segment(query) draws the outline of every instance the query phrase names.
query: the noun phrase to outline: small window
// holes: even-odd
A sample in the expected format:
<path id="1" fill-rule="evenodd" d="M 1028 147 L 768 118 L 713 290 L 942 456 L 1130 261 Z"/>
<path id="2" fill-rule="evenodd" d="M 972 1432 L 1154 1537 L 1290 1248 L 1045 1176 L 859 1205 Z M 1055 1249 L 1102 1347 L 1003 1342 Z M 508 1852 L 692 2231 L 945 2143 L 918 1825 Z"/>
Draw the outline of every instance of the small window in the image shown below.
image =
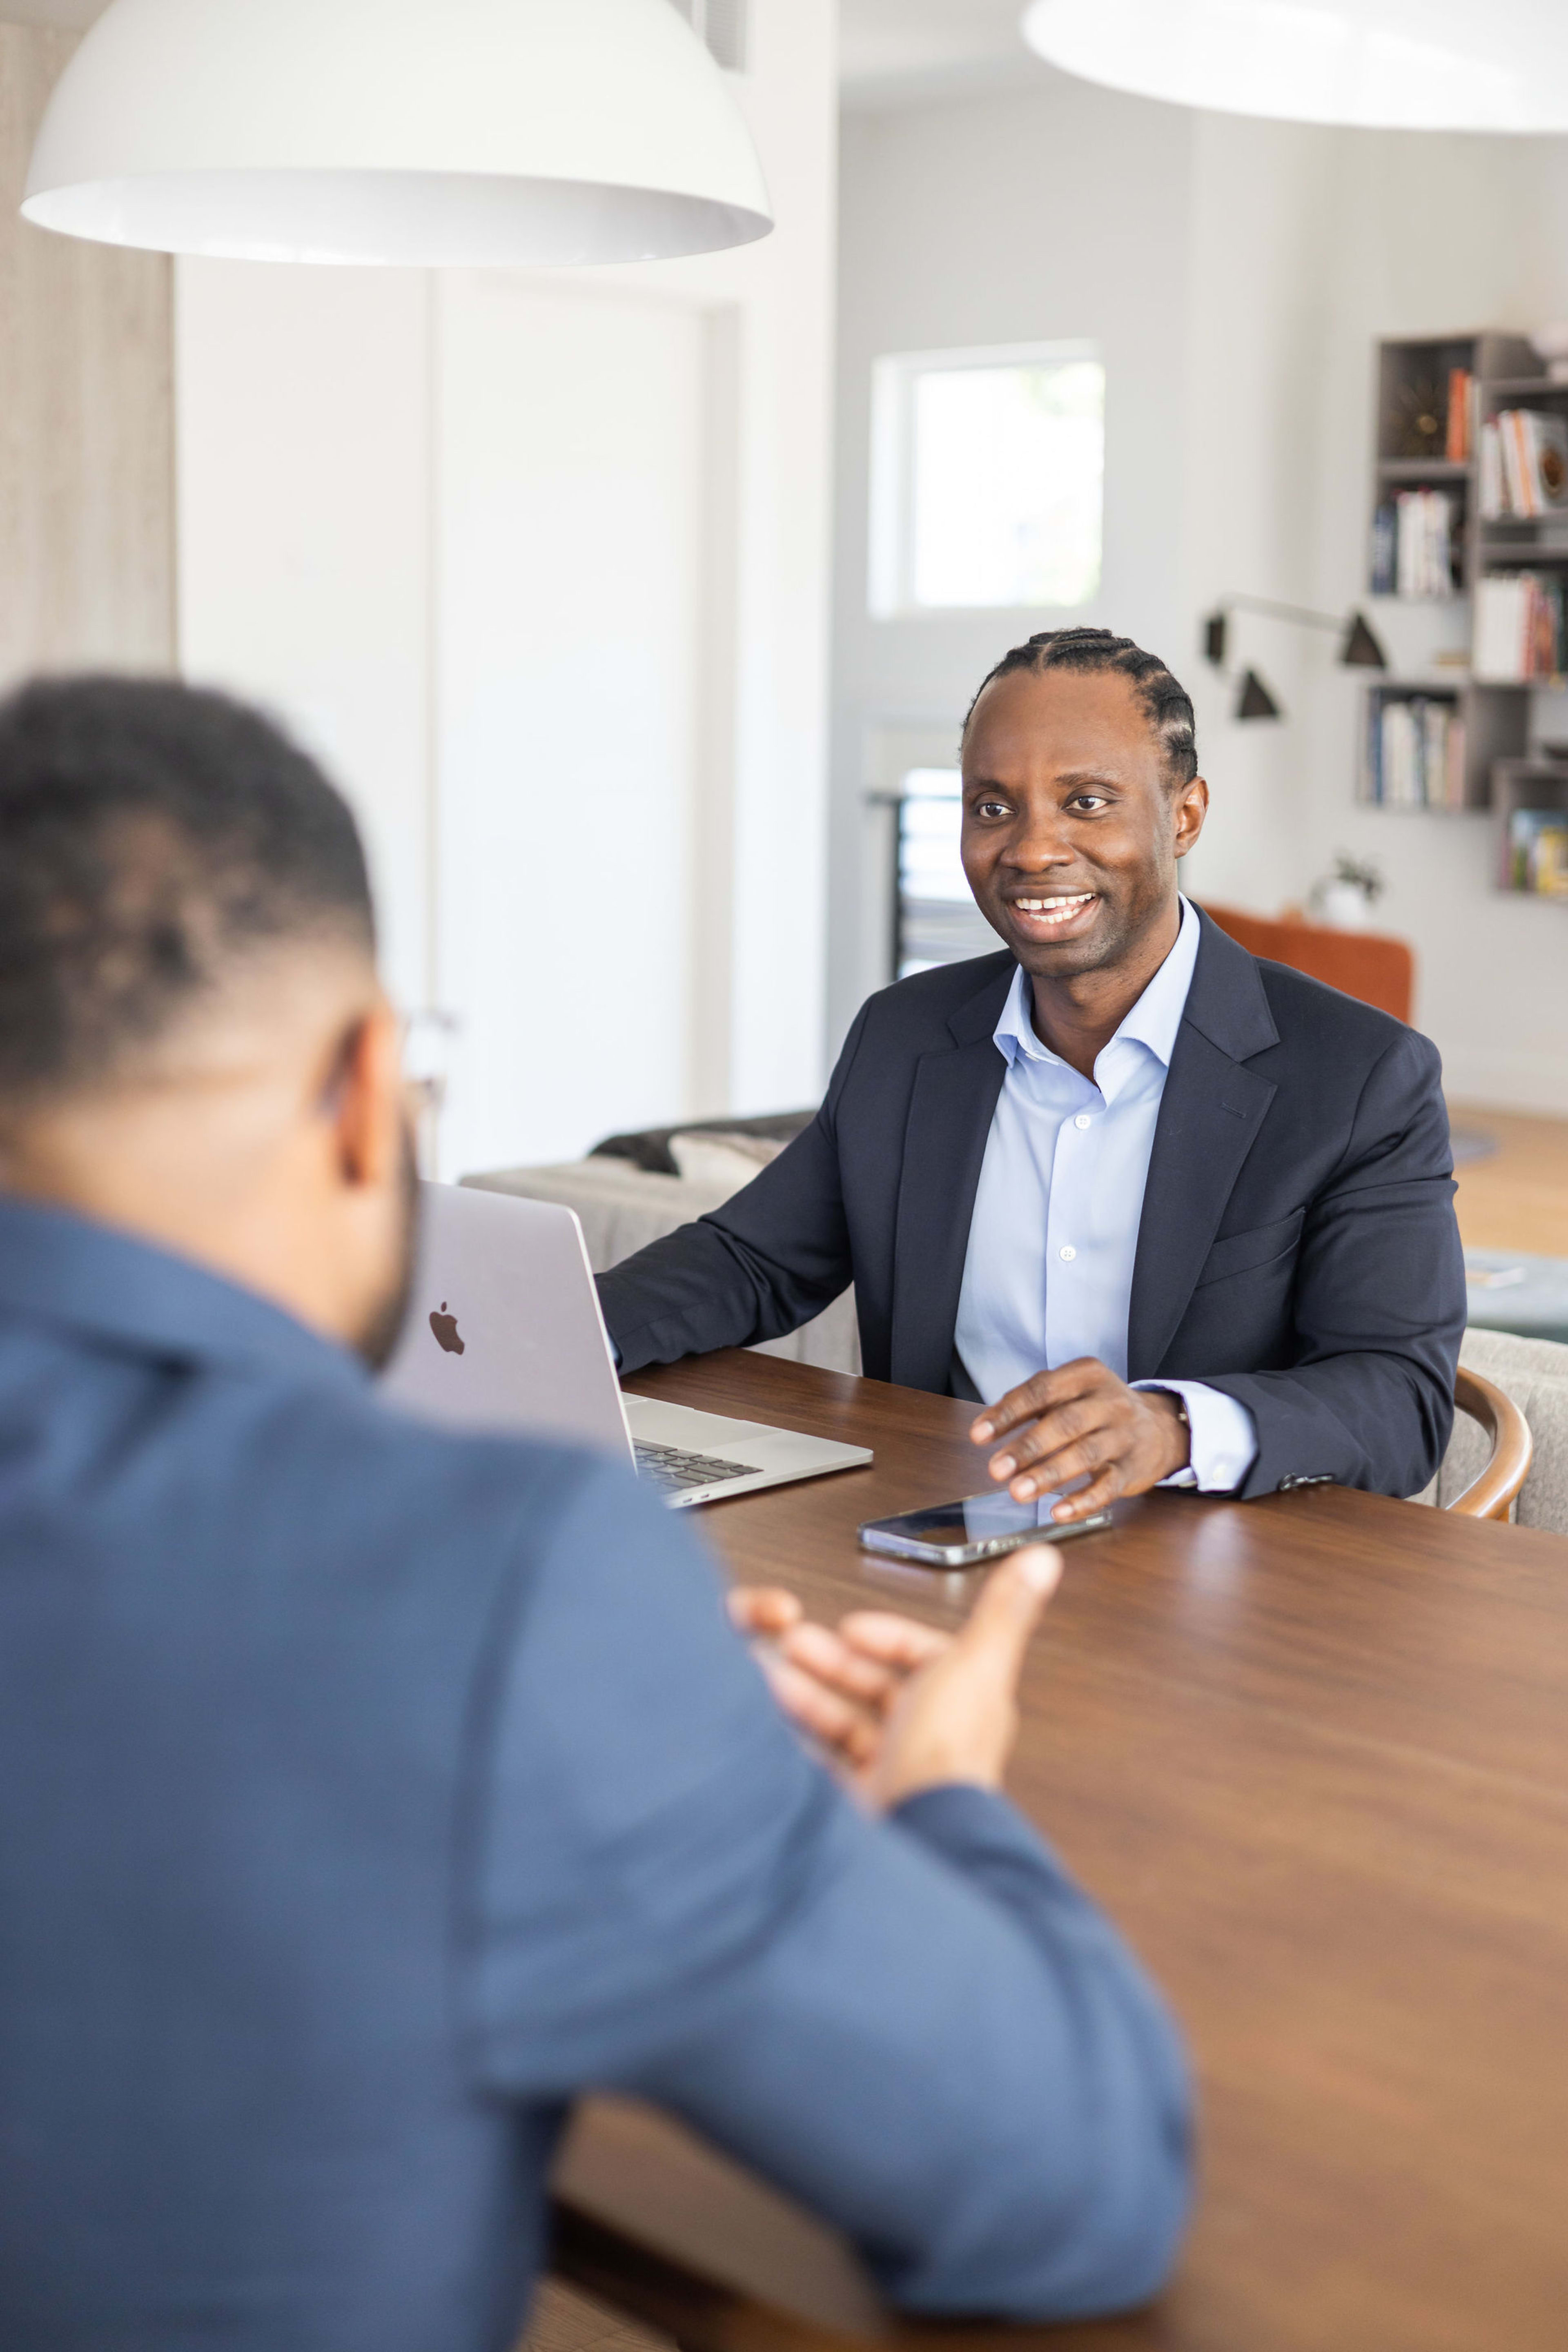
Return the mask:
<path id="1" fill-rule="evenodd" d="M 973 899 L 962 863 L 962 777 L 959 770 L 920 767 L 909 771 L 902 778 L 898 797 L 898 866 L 894 959 L 896 977 L 902 978 L 939 964 L 993 952 L 1000 943 Z"/>
<path id="2" fill-rule="evenodd" d="M 1104 458 L 1104 372 L 1095 345 L 1076 342 L 977 352 L 895 355 L 878 361 L 874 371 L 870 606 L 877 616 L 940 610 L 1010 607 L 1069 610 L 1092 602 L 1100 585 Z"/>

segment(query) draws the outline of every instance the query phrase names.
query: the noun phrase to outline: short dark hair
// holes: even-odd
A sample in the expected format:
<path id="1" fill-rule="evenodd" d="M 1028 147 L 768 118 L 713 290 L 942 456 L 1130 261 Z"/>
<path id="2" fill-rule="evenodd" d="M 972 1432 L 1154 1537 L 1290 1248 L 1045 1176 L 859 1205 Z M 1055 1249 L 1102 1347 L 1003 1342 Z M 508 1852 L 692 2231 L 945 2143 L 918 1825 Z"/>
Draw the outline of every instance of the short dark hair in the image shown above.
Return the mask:
<path id="1" fill-rule="evenodd" d="M 1079 627 L 1037 634 L 1006 653 L 984 679 L 965 717 L 963 734 L 965 739 L 975 705 L 988 687 L 999 677 L 1022 669 L 1040 674 L 1054 669 L 1115 672 L 1127 677 L 1133 687 L 1161 746 L 1169 782 L 1177 788 L 1190 782 L 1198 773 L 1194 713 L 1191 699 L 1163 662 L 1129 639 L 1102 628 Z"/>
<path id="2" fill-rule="evenodd" d="M 353 814 L 312 760 L 260 714 L 223 695 L 162 681 L 91 677 L 34 681 L 0 703 L 0 1098 L 53 1093 L 96 1080 L 157 1037 L 247 949 L 274 940 L 336 939 L 374 955 L 374 922 L 364 857 Z"/>

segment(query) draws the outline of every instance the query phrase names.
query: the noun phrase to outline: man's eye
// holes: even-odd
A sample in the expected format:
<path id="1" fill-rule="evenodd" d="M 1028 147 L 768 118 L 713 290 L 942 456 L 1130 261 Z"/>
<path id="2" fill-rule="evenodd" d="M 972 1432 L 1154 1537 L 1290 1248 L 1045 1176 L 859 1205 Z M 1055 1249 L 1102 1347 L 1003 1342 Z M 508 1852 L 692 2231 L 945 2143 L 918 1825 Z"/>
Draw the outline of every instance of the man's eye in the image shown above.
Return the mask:
<path id="1" fill-rule="evenodd" d="M 978 817 L 987 818 L 1005 817 L 1011 813 L 1006 804 L 995 800 L 989 800 L 974 804 L 974 813 Z"/>
<path id="2" fill-rule="evenodd" d="M 1092 810 L 1107 804 L 1106 796 L 1086 793 L 1072 796 L 1067 805 L 1069 809 Z"/>

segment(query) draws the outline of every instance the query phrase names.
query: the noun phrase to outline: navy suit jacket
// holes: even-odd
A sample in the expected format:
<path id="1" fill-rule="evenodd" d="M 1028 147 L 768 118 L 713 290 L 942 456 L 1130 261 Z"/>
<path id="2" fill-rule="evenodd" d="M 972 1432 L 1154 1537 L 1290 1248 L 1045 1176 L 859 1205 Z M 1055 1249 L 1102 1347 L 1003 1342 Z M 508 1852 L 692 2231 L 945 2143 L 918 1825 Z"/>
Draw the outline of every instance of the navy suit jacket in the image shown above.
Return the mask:
<path id="1" fill-rule="evenodd" d="M 889 1822 L 867 1819 L 804 1754 L 725 1617 L 719 1581 L 690 1534 L 618 1467 L 572 1449 L 427 1430 L 385 1410 L 352 1359 L 255 1297 L 133 1240 L 51 1212 L 0 1201 L 0 2345 L 21 2352 L 512 2352 L 540 2258 L 547 2166 L 574 2096 L 601 2085 L 663 2103 L 852 2232 L 890 2293 L 918 2310 L 1088 2313 L 1146 2297 L 1170 2263 L 1188 2194 L 1185 2074 L 1169 2019 L 1122 1943 L 1008 1803 L 970 1788 L 928 1791 Z"/>
<path id="2" fill-rule="evenodd" d="M 1290 969 L 1255 959 L 1205 917 L 1193 981 L 1158 1116 L 1139 1232 L 1129 1314 L 1129 1378 L 1200 1380 L 1241 1400 L 1255 1418 L 1259 1449 L 1241 1493 L 1251 1496 L 1313 1478 L 1406 1496 L 1427 1484 L 1447 1445 L 1466 1296 L 1437 1051 L 1414 1030 Z M 599 1277 L 605 1318 L 624 1369 L 783 1336 L 813 1317 L 854 1281 L 866 1373 L 913 1388 L 947 1391 L 968 1236 L 987 1138 L 1006 1068 L 993 1034 L 1016 969 L 1006 952 L 918 974 L 869 999 L 852 1027 L 818 1117 L 781 1155 L 728 1203 Z"/>

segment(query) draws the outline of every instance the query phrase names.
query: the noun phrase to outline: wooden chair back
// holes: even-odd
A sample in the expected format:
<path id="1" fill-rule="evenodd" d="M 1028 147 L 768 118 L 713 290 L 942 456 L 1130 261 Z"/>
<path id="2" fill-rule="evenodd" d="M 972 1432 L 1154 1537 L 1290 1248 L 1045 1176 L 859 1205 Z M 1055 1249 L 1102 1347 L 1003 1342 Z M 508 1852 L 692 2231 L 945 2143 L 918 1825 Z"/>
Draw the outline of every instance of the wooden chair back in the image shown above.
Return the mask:
<path id="1" fill-rule="evenodd" d="M 1455 1399 L 1457 1409 L 1477 1422 L 1491 1438 L 1491 1453 L 1478 1475 L 1447 1507 L 1453 1513 L 1480 1518 L 1505 1521 L 1528 1476 L 1533 1452 L 1533 1441 L 1528 1422 L 1517 1405 L 1500 1387 L 1475 1372 L 1460 1368 L 1456 1376 Z"/>
<path id="2" fill-rule="evenodd" d="M 1340 929 L 1302 921 L 1269 919 L 1222 906 L 1205 905 L 1212 920 L 1252 954 L 1289 966 L 1408 1024 L 1413 1009 L 1415 969 L 1413 952 L 1406 942 L 1392 935 Z"/>

